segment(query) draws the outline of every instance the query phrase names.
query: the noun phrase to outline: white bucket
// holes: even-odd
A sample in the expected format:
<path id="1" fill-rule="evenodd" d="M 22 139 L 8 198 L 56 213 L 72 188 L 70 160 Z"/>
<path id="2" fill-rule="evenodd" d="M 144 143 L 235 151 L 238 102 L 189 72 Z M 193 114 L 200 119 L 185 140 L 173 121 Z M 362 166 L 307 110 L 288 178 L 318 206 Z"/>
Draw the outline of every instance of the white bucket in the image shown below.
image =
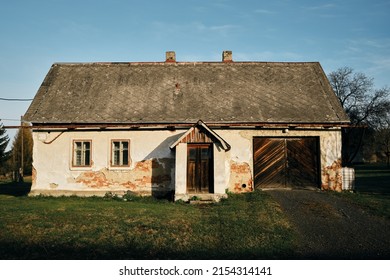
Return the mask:
<path id="1" fill-rule="evenodd" d="M 343 167 L 342 170 L 342 174 L 343 182 L 342 189 L 345 190 L 353 190 L 355 186 L 355 172 L 354 168 L 347 167 Z"/>

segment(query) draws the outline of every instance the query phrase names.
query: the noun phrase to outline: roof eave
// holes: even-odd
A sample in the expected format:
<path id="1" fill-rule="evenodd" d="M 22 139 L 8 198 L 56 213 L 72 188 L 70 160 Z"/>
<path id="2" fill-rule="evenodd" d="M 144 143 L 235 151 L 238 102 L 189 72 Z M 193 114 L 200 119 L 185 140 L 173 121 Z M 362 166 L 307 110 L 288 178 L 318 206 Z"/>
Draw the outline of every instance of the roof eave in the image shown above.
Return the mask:
<path id="1" fill-rule="evenodd" d="M 63 122 L 50 122 L 28 121 L 28 120 L 24 122 L 30 122 L 34 127 L 57 128 L 76 128 L 107 127 L 105 128 L 112 127 L 112 128 L 119 127 L 135 128 L 144 127 L 161 127 L 170 128 L 174 127 L 176 128 L 193 126 L 194 122 L 128 122 L 106 123 L 85 123 Z M 274 128 L 283 127 L 300 127 L 304 128 L 317 127 L 347 127 L 351 126 L 350 121 L 319 122 L 231 122 L 227 122 L 206 122 L 208 127 L 255 127 L 259 128 L 264 127 Z"/>

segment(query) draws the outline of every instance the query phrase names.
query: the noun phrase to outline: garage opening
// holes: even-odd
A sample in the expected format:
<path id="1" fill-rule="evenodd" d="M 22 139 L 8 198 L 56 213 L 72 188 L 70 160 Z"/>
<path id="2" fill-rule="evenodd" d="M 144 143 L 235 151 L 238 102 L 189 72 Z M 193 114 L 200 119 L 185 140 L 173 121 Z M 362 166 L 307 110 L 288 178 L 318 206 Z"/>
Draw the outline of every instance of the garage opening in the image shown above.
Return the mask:
<path id="1" fill-rule="evenodd" d="M 281 138 L 255 137 L 253 140 L 254 174 L 255 188 L 312 188 L 314 187 L 319 188 L 320 184 L 319 151 L 319 141 L 318 137 L 291 138 Z"/>

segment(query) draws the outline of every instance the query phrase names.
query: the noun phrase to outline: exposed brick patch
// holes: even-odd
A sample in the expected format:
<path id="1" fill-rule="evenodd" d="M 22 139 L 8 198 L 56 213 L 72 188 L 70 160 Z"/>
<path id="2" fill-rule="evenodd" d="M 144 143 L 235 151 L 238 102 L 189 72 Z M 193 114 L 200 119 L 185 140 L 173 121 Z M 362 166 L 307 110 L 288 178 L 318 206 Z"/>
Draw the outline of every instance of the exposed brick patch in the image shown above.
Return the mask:
<path id="1" fill-rule="evenodd" d="M 92 188 L 96 188 L 107 187 L 110 185 L 110 181 L 106 179 L 104 172 L 100 171 L 86 171 L 81 174 L 81 175 L 77 177 L 76 182 L 78 183 L 82 183 L 82 184 Z"/>
<path id="2" fill-rule="evenodd" d="M 251 171 L 249 164 L 245 162 L 243 163 L 234 162 L 232 161 L 230 165 L 230 171 L 229 191 L 236 193 L 249 192 L 253 191 L 253 183 Z"/>
<path id="3" fill-rule="evenodd" d="M 171 180 L 171 171 L 174 166 L 174 159 L 165 158 L 163 159 L 155 159 L 145 160 L 135 163 L 135 167 L 130 170 L 110 170 L 106 168 L 96 171 L 87 171 L 80 174 L 75 181 L 84 185 L 90 188 L 102 188 L 130 190 L 134 192 L 147 193 L 152 193 L 153 188 L 157 188 L 169 191 L 168 187 L 170 186 Z"/>
<path id="4" fill-rule="evenodd" d="M 321 185 L 322 190 L 330 190 L 340 192 L 342 191 L 342 172 L 341 159 L 340 159 L 333 162 L 332 165 L 323 168 L 322 177 L 322 187 Z"/>

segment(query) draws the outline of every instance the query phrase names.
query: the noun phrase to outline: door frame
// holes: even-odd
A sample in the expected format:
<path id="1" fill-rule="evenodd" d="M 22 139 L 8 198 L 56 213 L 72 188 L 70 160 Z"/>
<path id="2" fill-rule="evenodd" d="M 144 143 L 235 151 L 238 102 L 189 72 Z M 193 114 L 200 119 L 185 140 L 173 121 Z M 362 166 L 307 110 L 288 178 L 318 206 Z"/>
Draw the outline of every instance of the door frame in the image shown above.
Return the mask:
<path id="1" fill-rule="evenodd" d="M 187 151 L 186 174 L 186 192 L 190 194 L 202 193 L 207 194 L 214 194 L 214 158 L 213 143 L 187 143 Z M 207 147 L 209 156 L 208 161 L 208 168 L 207 172 L 208 172 L 207 192 L 202 190 L 202 188 L 194 191 L 189 187 L 190 182 L 189 178 L 190 176 L 189 167 L 190 157 L 189 153 L 191 148 L 201 148 L 203 147 Z M 202 172 L 201 165 L 201 152 L 197 152 L 195 166 L 195 176 L 197 176 L 200 181 L 199 175 L 202 175 L 198 172 Z"/>

